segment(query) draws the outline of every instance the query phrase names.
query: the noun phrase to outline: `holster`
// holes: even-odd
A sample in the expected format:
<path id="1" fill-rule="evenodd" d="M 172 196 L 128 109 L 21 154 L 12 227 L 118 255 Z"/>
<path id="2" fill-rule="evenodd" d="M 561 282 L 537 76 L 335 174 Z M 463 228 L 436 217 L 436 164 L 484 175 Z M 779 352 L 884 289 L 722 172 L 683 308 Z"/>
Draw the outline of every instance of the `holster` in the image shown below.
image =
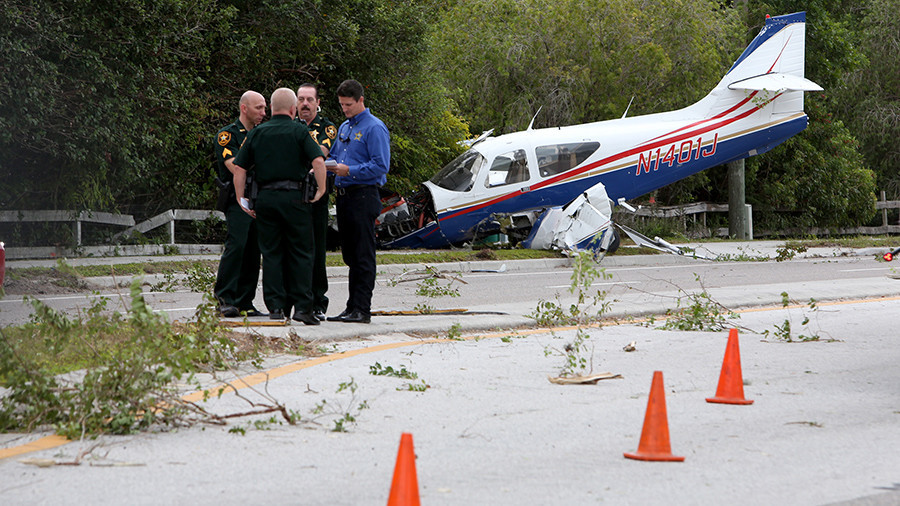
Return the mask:
<path id="1" fill-rule="evenodd" d="M 318 185 L 313 172 L 309 172 L 304 182 L 302 191 L 304 203 L 310 203 L 315 197 L 318 189 Z"/>
<path id="2" fill-rule="evenodd" d="M 225 212 L 230 202 L 235 200 L 235 192 L 233 184 L 231 181 L 227 182 L 227 183 L 216 177 L 215 182 L 218 188 L 216 210 L 223 212 Z"/>
<path id="3" fill-rule="evenodd" d="M 257 198 L 259 190 L 259 185 L 255 178 L 252 174 L 248 174 L 247 177 L 245 189 L 245 197 L 250 201 L 251 205 L 251 209 L 255 208 L 255 202 Z"/>

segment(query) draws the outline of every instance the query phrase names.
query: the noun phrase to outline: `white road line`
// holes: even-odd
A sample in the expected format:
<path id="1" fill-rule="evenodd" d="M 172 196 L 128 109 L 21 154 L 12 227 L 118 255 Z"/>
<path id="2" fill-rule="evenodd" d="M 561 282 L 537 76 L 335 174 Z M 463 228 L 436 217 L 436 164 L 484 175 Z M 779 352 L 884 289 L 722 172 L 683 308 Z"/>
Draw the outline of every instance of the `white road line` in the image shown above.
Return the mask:
<path id="1" fill-rule="evenodd" d="M 559 270 L 538 272 L 515 272 L 493 273 L 462 273 L 465 278 L 495 277 L 500 275 L 505 276 L 525 276 L 548 275 L 569 274 L 573 270 L 570 266 Z M 629 271 L 656 270 L 687 268 L 696 268 L 695 264 L 687 264 L 683 265 L 654 266 L 640 267 L 610 268 L 605 268 L 605 272 L 609 273 Z"/>
<path id="2" fill-rule="evenodd" d="M 84 299 L 104 297 L 111 298 L 122 296 L 126 297 L 130 297 L 130 293 L 110 293 L 108 294 L 92 294 L 50 297 L 42 297 L 39 295 L 28 295 L 28 297 L 41 300 L 42 302 L 78 299 Z M 172 292 L 143 292 L 142 295 L 162 295 L 180 293 L 191 293 L 190 290 L 179 290 Z M 0 304 L 6 303 L 21 302 L 24 300 L 21 296 L 16 298 L 0 300 Z"/>
<path id="3" fill-rule="evenodd" d="M 625 281 L 619 281 L 615 282 L 593 283 L 589 286 L 601 286 L 618 285 L 623 284 L 621 285 L 634 284 L 638 284 L 642 283 L 638 281 L 633 281 L 629 282 Z M 547 288 L 568 288 L 572 285 L 570 284 L 566 285 L 555 285 L 547 286 Z"/>
<path id="4" fill-rule="evenodd" d="M 158 309 L 154 309 L 153 312 L 158 313 L 179 312 L 190 311 L 192 312 L 197 310 L 197 307 L 188 307 L 186 308 L 178 308 Z"/>
<path id="5" fill-rule="evenodd" d="M 697 268 L 697 264 L 686 264 L 684 265 L 653 266 L 643 267 L 617 268 L 607 269 L 607 272 L 618 272 L 631 271 L 654 270 L 674 269 L 693 268 Z M 709 265 L 708 263 L 703 265 Z"/>

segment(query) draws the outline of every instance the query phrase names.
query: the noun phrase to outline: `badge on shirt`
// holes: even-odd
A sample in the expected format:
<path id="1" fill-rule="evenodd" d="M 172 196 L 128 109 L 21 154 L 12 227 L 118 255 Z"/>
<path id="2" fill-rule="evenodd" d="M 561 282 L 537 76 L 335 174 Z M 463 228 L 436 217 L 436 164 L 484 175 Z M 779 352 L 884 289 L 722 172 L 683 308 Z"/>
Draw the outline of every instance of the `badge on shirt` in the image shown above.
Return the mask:
<path id="1" fill-rule="evenodd" d="M 218 144 L 221 146 L 225 146 L 230 142 L 231 136 L 230 132 L 224 131 L 226 132 L 220 132 L 218 136 Z"/>
<path id="2" fill-rule="evenodd" d="M 333 140 L 337 135 L 337 131 L 335 127 L 336 126 L 331 125 L 326 127 L 325 132 L 328 137 L 328 138 Z"/>

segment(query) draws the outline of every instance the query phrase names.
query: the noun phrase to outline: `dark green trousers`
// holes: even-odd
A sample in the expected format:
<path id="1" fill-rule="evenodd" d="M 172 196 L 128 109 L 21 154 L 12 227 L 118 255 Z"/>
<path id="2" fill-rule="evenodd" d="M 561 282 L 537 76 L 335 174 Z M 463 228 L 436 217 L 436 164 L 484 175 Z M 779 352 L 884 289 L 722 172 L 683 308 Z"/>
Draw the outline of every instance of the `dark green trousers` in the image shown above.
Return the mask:
<path id="1" fill-rule="evenodd" d="M 313 312 L 312 276 L 314 241 L 311 206 L 302 202 L 302 193 L 297 190 L 260 190 L 255 206 L 259 238 L 259 244 L 262 255 L 263 283 L 263 295 L 266 306 L 270 312 L 279 308 L 289 315 L 292 306 L 296 312 L 309 313 Z"/>
<path id="2" fill-rule="evenodd" d="M 326 241 L 328 222 L 329 195 L 325 194 L 318 202 L 311 204 L 313 226 L 314 230 L 314 256 L 312 286 L 313 298 L 313 307 L 315 311 L 325 313 L 328 307 L 329 300 L 326 295 L 328 288 L 326 261 Z"/>
<path id="3" fill-rule="evenodd" d="M 231 202 L 225 212 L 227 230 L 223 253 L 219 264 L 214 291 L 215 296 L 220 304 L 231 305 L 243 310 L 252 308 L 259 278 L 260 262 L 260 253 L 256 220 L 244 212 L 236 202 Z"/>

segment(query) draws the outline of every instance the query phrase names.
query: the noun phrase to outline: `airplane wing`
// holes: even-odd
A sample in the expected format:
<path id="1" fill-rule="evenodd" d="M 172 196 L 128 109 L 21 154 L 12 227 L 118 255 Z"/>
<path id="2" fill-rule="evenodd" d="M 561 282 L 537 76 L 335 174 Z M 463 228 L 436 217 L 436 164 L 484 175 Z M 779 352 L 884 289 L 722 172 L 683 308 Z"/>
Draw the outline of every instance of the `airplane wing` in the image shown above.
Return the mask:
<path id="1" fill-rule="evenodd" d="M 684 248 L 677 247 L 658 237 L 651 239 L 628 227 L 618 223 L 614 224 L 628 235 L 636 245 L 653 249 L 658 251 L 695 258 L 709 260 L 716 260 L 716 258 L 711 258 L 698 254 L 694 251 Z"/>
<path id="2" fill-rule="evenodd" d="M 780 93 L 786 91 L 823 91 L 823 88 L 815 83 L 801 76 L 779 73 L 768 73 L 736 81 L 728 85 L 728 88 L 734 90 L 747 90 L 760 91 L 765 90 Z"/>

